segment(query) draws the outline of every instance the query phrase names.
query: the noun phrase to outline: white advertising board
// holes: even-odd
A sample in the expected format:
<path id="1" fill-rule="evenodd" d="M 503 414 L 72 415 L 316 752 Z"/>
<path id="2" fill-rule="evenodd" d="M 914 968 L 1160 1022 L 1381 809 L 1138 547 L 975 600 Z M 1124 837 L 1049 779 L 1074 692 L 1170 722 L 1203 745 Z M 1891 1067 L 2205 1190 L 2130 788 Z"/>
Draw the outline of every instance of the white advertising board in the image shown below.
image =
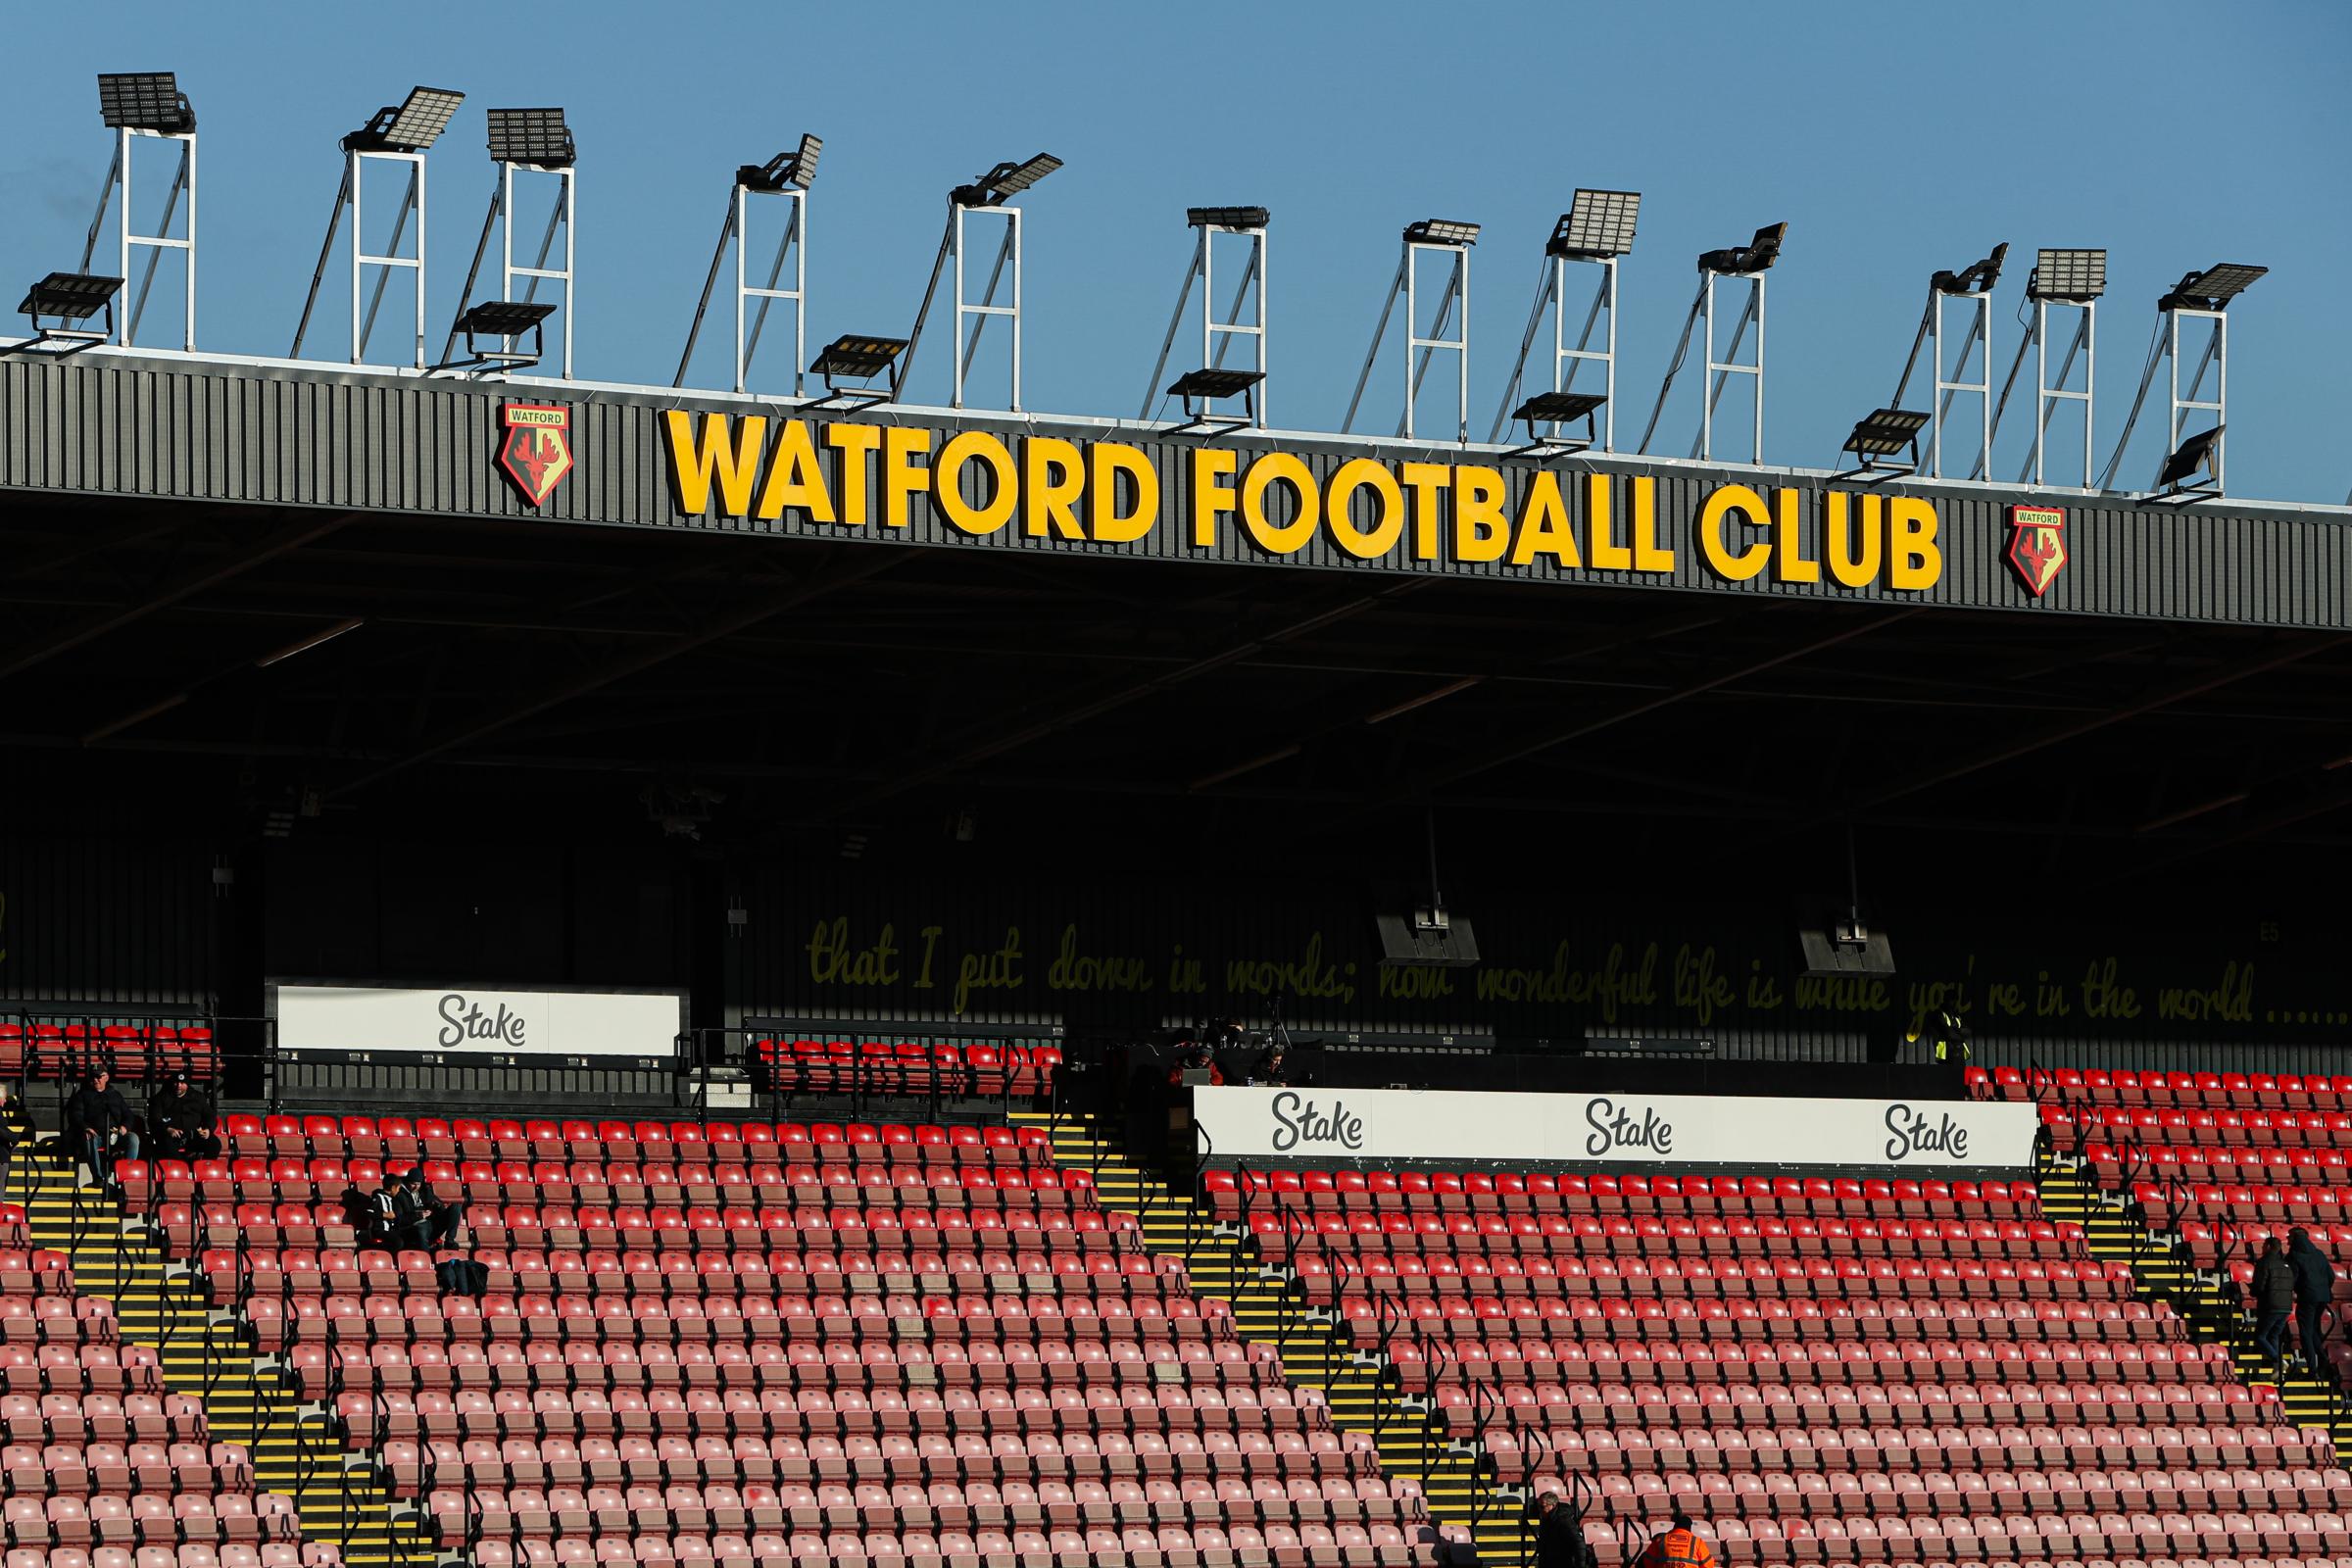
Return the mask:
<path id="1" fill-rule="evenodd" d="M 2030 1167 L 2038 1117 L 2033 1105 L 1992 1102 L 1867 1100 L 1211 1087 L 1196 1090 L 1194 1112 L 1205 1157 L 1384 1163 L 1408 1161 L 1513 1162 L 1567 1169 L 1579 1166 L 1885 1167 L 1929 1170 L 1986 1170 Z"/>
<path id="2" fill-rule="evenodd" d="M 449 1060 L 496 1057 L 600 1058 L 604 1057 L 669 1058 L 684 1020 L 678 993 L 514 991 L 466 987 L 416 988 L 279 984 L 274 991 L 279 1051 L 300 1054 L 337 1054 Z"/>

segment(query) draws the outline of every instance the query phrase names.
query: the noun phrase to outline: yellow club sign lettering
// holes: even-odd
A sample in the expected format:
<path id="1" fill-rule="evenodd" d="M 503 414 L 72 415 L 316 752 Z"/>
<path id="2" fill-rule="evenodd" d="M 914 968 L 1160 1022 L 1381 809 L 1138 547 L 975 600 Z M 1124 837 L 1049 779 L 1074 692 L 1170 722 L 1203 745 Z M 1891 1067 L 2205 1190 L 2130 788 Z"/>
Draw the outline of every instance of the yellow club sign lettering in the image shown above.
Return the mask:
<path id="1" fill-rule="evenodd" d="M 1347 459 L 1321 477 L 1316 464 L 1300 452 L 1194 445 L 1164 473 L 1146 451 L 1127 442 L 740 416 L 664 412 L 672 496 L 681 514 L 832 527 L 908 530 L 927 517 L 956 537 L 1098 545 L 1133 545 L 1166 529 L 1161 551 L 1434 566 L 1473 565 L 1497 575 L 1635 581 L 1675 576 L 1685 564 L 1719 582 L 1915 594 L 1942 579 L 1944 546 L 1934 505 L 1924 498 L 1727 484 L 1712 489 L 1688 517 L 1661 517 L 1655 477 L 1532 467 L 1511 473 L 1490 464 Z"/>

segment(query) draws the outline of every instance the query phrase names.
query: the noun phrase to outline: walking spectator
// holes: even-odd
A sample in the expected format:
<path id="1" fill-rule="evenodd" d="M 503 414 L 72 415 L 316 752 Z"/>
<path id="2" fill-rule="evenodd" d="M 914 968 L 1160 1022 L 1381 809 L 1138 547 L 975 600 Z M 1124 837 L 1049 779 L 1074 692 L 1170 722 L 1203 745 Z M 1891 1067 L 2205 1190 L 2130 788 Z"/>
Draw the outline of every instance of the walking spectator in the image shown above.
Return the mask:
<path id="1" fill-rule="evenodd" d="M 2289 1231 L 2288 1260 L 2293 1274 L 2295 1302 L 2302 1355 L 2306 1371 L 2315 1376 L 2328 1376 L 2325 1350 L 2323 1311 L 2331 1302 L 2335 1274 L 2328 1259 L 2312 1242 L 2307 1231 L 2298 1226 Z"/>
<path id="2" fill-rule="evenodd" d="M 67 1102 L 65 1151 L 69 1159 L 77 1153 L 87 1161 L 94 1178 L 103 1184 L 113 1185 L 115 1161 L 139 1157 L 140 1140 L 123 1095 L 111 1087 L 111 1074 L 102 1068 L 93 1070 Z"/>
<path id="3" fill-rule="evenodd" d="M 1670 1530 L 1652 1539 L 1639 1561 L 1638 1568 L 1717 1568 L 1717 1558 L 1712 1548 L 1696 1532 L 1690 1517 L 1678 1506 L 1672 1514 Z"/>
<path id="4" fill-rule="evenodd" d="M 1581 1508 L 1564 1502 L 1559 1493 L 1549 1490 L 1539 1494 L 1534 1505 L 1536 1520 L 1536 1568 L 1597 1568 L 1595 1554 L 1585 1539 Z"/>
<path id="5" fill-rule="evenodd" d="M 30 1151 L 37 1134 L 22 1100 L 15 1096 L 6 1081 L 0 1081 L 0 1196 L 5 1196 L 14 1157 L 19 1150 Z"/>
<path id="6" fill-rule="evenodd" d="M 209 1095 L 191 1088 L 189 1076 L 184 1069 L 174 1069 L 165 1087 L 150 1098 L 147 1109 L 147 1127 L 152 1155 L 161 1158 L 196 1159 L 218 1157 L 220 1146 L 214 1129 L 214 1108 Z"/>
<path id="7" fill-rule="evenodd" d="M 402 1239 L 405 1245 L 428 1251 L 453 1246 L 464 1212 L 463 1204 L 452 1204 L 439 1197 L 423 1179 L 420 1171 L 413 1169 L 405 1177 L 401 1196 Z"/>
<path id="8" fill-rule="evenodd" d="M 2258 1316 L 2257 1347 L 2277 1371 L 2283 1371 L 2287 1350 L 2287 1334 L 2296 1303 L 2296 1275 L 2276 1235 L 2267 1239 L 2253 1270 L 2252 1297 Z"/>

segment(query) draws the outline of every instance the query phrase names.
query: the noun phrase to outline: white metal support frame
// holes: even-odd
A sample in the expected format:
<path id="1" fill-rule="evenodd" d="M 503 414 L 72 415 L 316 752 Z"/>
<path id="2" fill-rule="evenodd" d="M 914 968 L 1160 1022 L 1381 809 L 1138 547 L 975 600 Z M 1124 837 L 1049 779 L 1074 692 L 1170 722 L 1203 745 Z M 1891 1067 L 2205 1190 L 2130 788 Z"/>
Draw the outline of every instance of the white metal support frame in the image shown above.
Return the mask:
<path id="1" fill-rule="evenodd" d="M 514 283 L 517 276 L 529 280 L 520 302 L 534 302 L 542 281 L 560 282 L 564 290 L 560 377 L 569 379 L 572 374 L 576 217 L 576 170 L 570 166 L 548 168 L 500 160 L 494 194 L 459 304 L 458 318 L 461 322 L 472 301 L 473 290 L 493 230 L 499 235 L 501 266 L 500 299 L 514 300 Z M 514 184 L 517 171 L 546 173 L 561 182 L 533 262 L 525 267 L 515 264 L 514 241 Z M 547 265 L 560 227 L 563 235 L 563 260 L 560 268 Z M 454 321 L 442 354 L 443 364 L 450 361 L 461 327 Z M 515 340 L 504 339 L 510 350 Z"/>
<path id="2" fill-rule="evenodd" d="M 1262 224 L 1244 226 L 1203 220 L 1196 224 L 1197 241 L 1167 331 L 1146 390 L 1139 417 L 1149 419 L 1161 394 L 1161 380 L 1197 281 L 1200 292 L 1200 368 L 1221 369 L 1235 338 L 1246 338 L 1251 346 L 1251 368 L 1262 379 L 1267 368 L 1266 227 Z M 1248 256 L 1228 309 L 1221 320 L 1214 308 L 1213 284 L 1216 235 L 1238 236 L 1248 243 Z M 1251 422 L 1262 429 L 1268 423 L 1263 380 L 1256 390 Z"/>
<path id="3" fill-rule="evenodd" d="M 148 252 L 138 290 L 121 329 L 121 345 L 133 346 L 163 251 L 182 251 L 184 264 L 181 350 L 192 353 L 196 345 L 196 288 L 197 151 L 195 130 L 168 131 L 117 126 L 117 146 L 86 240 L 79 270 L 89 272 L 110 202 L 117 210 L 118 274 L 129 279 L 134 247 Z M 132 209 L 134 149 L 139 139 L 179 143 L 177 170 L 155 233 L 135 232 Z M 183 195 L 186 208 L 180 235 L 171 234 Z"/>
<path id="4" fill-rule="evenodd" d="M 804 396 L 807 365 L 807 188 L 791 184 L 776 190 L 755 190 L 739 178 L 730 195 L 728 212 L 672 386 L 681 387 L 719 273 L 732 247 L 734 282 L 733 391 L 743 393 L 770 309 L 779 301 L 789 305 L 792 336 L 792 396 Z M 771 196 L 790 202 L 790 212 L 761 284 L 751 281 L 749 222 L 753 195 Z M 782 284 L 789 260 L 791 272 L 790 286 Z"/>
<path id="5" fill-rule="evenodd" d="M 1415 404 L 1432 360 L 1442 351 L 1456 355 L 1455 440 L 1468 442 L 1469 333 L 1469 244 L 1406 237 L 1402 243 L 1402 253 L 1343 426 L 1343 433 L 1349 432 L 1372 373 L 1392 315 L 1400 297 L 1405 306 L 1403 409 L 1395 434 L 1407 439 L 1415 437 Z M 1436 256 L 1445 270 L 1445 279 L 1428 337 L 1419 334 L 1420 267 L 1425 254 Z M 1459 304 L 1458 324 L 1453 313 Z"/>
<path id="6" fill-rule="evenodd" d="M 1929 347 L 1932 390 L 1929 412 L 1929 454 L 1926 472 L 1933 477 L 1944 477 L 1941 435 L 1955 396 L 1972 393 L 1980 398 L 1980 418 L 1969 477 L 1983 474 L 1988 462 L 1994 423 L 1994 404 L 1990 389 L 1991 332 L 1990 289 L 1946 289 L 1931 284 L 1927 306 L 1890 407 L 1900 409 L 1922 346 Z M 1956 353 L 1946 360 L 1943 311 L 1950 302 L 1969 308 L 1969 324 Z M 1967 379 L 1967 371 L 1981 344 L 1980 379 Z"/>
<path id="7" fill-rule="evenodd" d="M 350 278 L 351 305 L 349 362 L 356 365 L 363 363 L 387 285 L 396 270 L 408 269 L 414 282 L 414 365 L 420 369 L 425 367 L 426 273 L 424 154 L 420 152 L 349 149 L 336 204 L 289 356 L 299 359 L 313 312 L 347 208 L 351 217 Z M 384 255 L 366 253 L 363 195 L 368 161 L 408 166 L 408 175 Z M 377 268 L 376 283 L 364 312 L 361 307 L 366 268 Z M 411 219 L 416 230 L 409 254 L 402 254 Z"/>
<path id="8" fill-rule="evenodd" d="M 1512 409 L 1519 404 L 1526 366 L 1547 311 L 1551 318 L 1552 334 L 1550 391 L 1570 391 L 1586 362 L 1598 362 L 1602 368 L 1606 400 L 1600 409 L 1602 452 L 1614 452 L 1615 373 L 1617 311 L 1618 257 L 1545 256 L 1539 288 L 1514 367 L 1488 439 L 1499 440 Z M 1567 270 L 1572 262 L 1601 268 L 1599 281 L 1573 348 L 1567 345 Z M 1607 318 L 1602 349 L 1591 348 L 1592 335 L 1604 313 Z"/>
<path id="9" fill-rule="evenodd" d="M 2222 493 L 2227 421 L 2227 312 L 2169 301 L 2160 305 L 2157 342 L 2142 376 L 2123 431 L 2099 481 L 2100 488 L 2111 488 L 2160 365 L 2167 372 L 2168 395 L 2167 457 L 2181 444 L 2183 416 L 2192 413 L 2210 413 L 2222 430 L 2216 437 L 2210 461 L 2218 494 Z M 2210 322 L 2203 349 L 2186 393 L 2181 391 L 2182 318 Z M 2216 373 L 2216 396 L 2210 400 L 2200 397 L 2208 370 Z"/>
<path id="10" fill-rule="evenodd" d="M 952 271 L 953 309 L 951 408 L 964 408 L 966 379 L 989 318 L 1006 318 L 1010 331 L 1008 412 L 1021 412 L 1021 318 L 1022 286 L 1020 208 L 1014 205 L 969 206 L 952 199 L 942 244 L 902 363 L 912 365 L 943 271 Z M 990 271 L 987 290 L 977 302 L 969 298 L 966 285 L 967 220 L 975 217 L 1000 218 L 1005 221 Z M 1008 268 L 1011 275 L 1010 303 L 996 304 L 997 293 Z M 967 317 L 974 319 L 967 336 L 964 325 Z"/>
<path id="11" fill-rule="evenodd" d="M 1738 321 L 1726 358 L 1718 362 L 1714 355 L 1717 282 L 1726 274 L 1707 271 L 1702 284 L 1704 363 L 1708 377 L 1707 395 L 1703 403 L 1700 430 L 1690 456 L 1709 462 L 1714 458 L 1713 436 L 1715 410 L 1733 374 L 1751 376 L 1752 421 L 1752 449 L 1748 461 L 1763 462 L 1765 337 L 1765 275 L 1760 272 L 1747 276 L 1752 287 Z M 1738 359 L 1750 321 L 1755 327 L 1755 354 L 1752 364 Z"/>
<path id="12" fill-rule="evenodd" d="M 2055 483 L 2047 478 L 2048 430 L 2052 417 L 2063 403 L 2081 403 L 2083 415 L 2080 476 L 2073 488 L 2088 489 L 2092 486 L 2095 369 L 2095 298 L 2077 300 L 2044 297 L 2036 293 L 2030 295 L 2034 315 L 2027 336 L 2022 340 L 2005 380 L 1991 422 L 1996 433 L 2015 381 L 2030 351 L 2035 363 L 2034 425 L 2028 456 L 2019 472 L 2019 481 L 2043 486 Z M 2081 312 L 2054 378 L 2048 367 L 2053 311 L 2063 309 Z M 1989 454 L 1967 477 L 1988 477 Z M 2072 386 L 2074 368 L 2079 359 L 2084 367 L 2081 386 Z"/>

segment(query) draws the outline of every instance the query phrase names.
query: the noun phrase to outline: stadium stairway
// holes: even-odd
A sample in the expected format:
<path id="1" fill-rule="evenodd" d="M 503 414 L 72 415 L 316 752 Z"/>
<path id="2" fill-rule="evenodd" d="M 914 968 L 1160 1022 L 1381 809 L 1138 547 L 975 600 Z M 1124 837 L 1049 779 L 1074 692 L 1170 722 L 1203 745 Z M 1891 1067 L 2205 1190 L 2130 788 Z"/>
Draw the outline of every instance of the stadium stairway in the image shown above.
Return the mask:
<path id="1" fill-rule="evenodd" d="M 1279 1268 L 1271 1265 L 1250 1237 L 1212 1219 L 1200 1205 L 1145 1171 L 1094 1118 L 1065 1112 L 1015 1112 L 1011 1123 L 1047 1128 L 1055 1164 L 1088 1172 L 1102 1208 L 1135 1214 L 1152 1251 L 1181 1258 L 1195 1291 L 1230 1301 L 1238 1331 L 1276 1349 L 1291 1382 L 1324 1390 L 1335 1424 L 1372 1436 L 1387 1473 L 1418 1481 L 1436 1522 L 1471 1532 L 1481 1561 L 1517 1567 L 1529 1559 L 1533 1542 L 1516 1498 L 1495 1488 L 1483 1452 L 1451 1436 L 1441 1414 L 1401 1396 L 1387 1356 L 1362 1352 L 1321 1310 L 1303 1307 Z"/>
<path id="2" fill-rule="evenodd" d="M 303 1540 L 335 1544 L 347 1568 L 429 1568 L 436 1555 L 416 1523 L 393 1518 L 390 1499 L 367 1459 L 347 1455 L 318 1407 L 299 1407 L 275 1370 L 255 1359 L 244 1324 L 211 1306 L 201 1283 L 185 1268 L 172 1269 L 140 1221 L 126 1219 L 116 1200 L 44 1155 L 15 1159 L 6 1196 L 25 1207 L 32 1245 L 66 1253 L 80 1291 L 112 1299 L 122 1337 L 156 1348 L 167 1388 L 202 1400 L 215 1440 L 243 1446 L 251 1455 L 256 1486 L 294 1499 Z"/>
<path id="3" fill-rule="evenodd" d="M 2092 1257 L 2130 1263 L 2140 1298 L 2169 1301 L 2198 1340 L 2227 1342 L 2240 1383 L 2277 1387 L 2284 1409 L 2300 1425 L 2328 1431 L 2338 1458 L 2352 1464 L 2352 1405 L 2333 1385 L 2317 1378 L 2291 1374 L 2281 1379 L 2255 1346 L 2252 1330 L 2228 1297 L 2220 1277 L 2195 1267 L 2185 1238 L 2132 1213 L 2127 1199 L 2096 1184 L 2082 1161 L 2044 1146 L 2035 1157 L 2041 1209 L 2048 1218 L 2080 1225 Z"/>

